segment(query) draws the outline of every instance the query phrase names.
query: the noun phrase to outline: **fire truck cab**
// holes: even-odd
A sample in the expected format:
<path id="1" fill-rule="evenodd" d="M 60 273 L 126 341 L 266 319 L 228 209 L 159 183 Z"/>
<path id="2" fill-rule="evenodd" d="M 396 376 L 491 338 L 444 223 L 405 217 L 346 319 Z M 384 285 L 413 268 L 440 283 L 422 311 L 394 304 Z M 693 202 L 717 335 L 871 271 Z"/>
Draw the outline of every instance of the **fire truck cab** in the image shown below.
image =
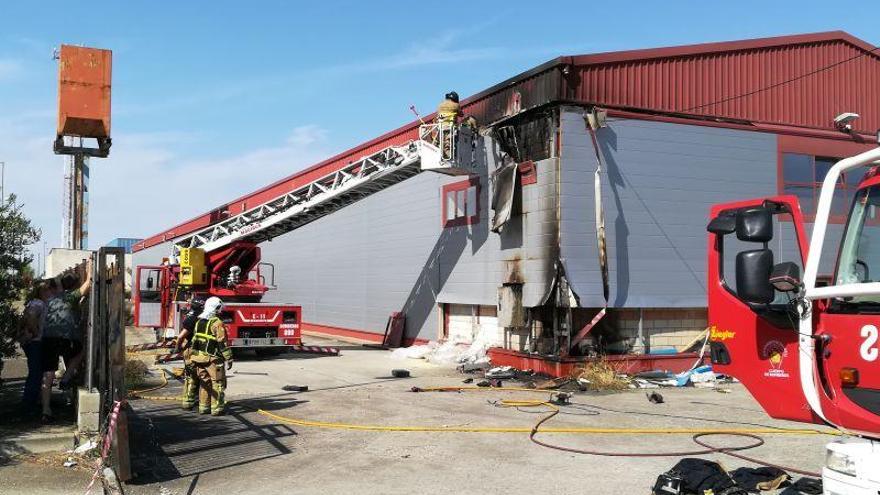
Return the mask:
<path id="1" fill-rule="evenodd" d="M 849 436 L 828 445 L 823 477 L 825 494 L 877 494 L 880 490 L 880 329 L 880 148 L 838 161 L 823 180 L 810 240 L 796 196 L 778 196 L 717 205 L 712 208 L 708 228 L 708 290 L 711 358 L 716 372 L 737 377 L 771 417 L 834 426 Z M 845 205 L 834 204 L 837 183 L 852 174 L 862 175 L 843 227 L 839 247 L 826 242 L 832 208 L 842 212 Z"/>

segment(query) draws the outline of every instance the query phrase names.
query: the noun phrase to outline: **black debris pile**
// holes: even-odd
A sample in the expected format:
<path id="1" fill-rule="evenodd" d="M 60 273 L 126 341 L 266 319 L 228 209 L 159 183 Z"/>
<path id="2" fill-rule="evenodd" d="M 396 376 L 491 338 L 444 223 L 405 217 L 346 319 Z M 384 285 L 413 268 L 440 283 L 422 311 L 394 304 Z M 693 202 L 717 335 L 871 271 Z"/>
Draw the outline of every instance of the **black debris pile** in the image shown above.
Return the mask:
<path id="1" fill-rule="evenodd" d="M 743 495 L 785 489 L 783 493 L 802 494 L 822 494 L 822 480 L 810 478 L 802 478 L 794 482 L 786 472 L 776 467 L 739 468 L 729 472 L 716 462 L 695 458 L 685 458 L 676 463 L 670 470 L 658 476 L 652 491 L 652 495 L 702 495 L 708 493 L 716 495 Z"/>

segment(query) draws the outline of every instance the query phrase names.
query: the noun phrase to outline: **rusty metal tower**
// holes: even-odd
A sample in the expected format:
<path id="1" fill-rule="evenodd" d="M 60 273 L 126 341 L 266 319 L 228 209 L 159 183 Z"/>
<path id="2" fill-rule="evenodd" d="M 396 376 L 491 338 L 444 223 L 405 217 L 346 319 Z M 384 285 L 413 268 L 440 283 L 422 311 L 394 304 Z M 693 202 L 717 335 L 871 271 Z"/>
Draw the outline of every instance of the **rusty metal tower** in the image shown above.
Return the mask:
<path id="1" fill-rule="evenodd" d="M 63 45 L 57 55 L 59 69 L 58 126 L 53 148 L 56 154 L 66 155 L 63 196 L 63 217 L 62 235 L 64 247 L 72 249 L 88 249 L 88 214 L 89 158 L 94 157 L 103 158 L 108 156 L 111 144 L 110 131 L 110 117 L 112 53 L 108 50 L 67 45 Z M 93 139 L 96 145 L 90 145 Z"/>

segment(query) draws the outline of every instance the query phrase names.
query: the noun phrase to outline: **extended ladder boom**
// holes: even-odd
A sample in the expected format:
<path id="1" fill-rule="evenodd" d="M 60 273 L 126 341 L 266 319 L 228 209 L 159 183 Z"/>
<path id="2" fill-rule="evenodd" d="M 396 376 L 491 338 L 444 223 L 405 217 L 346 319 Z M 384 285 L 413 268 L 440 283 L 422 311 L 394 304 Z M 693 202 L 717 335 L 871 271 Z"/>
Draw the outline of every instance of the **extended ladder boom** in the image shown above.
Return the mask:
<path id="1" fill-rule="evenodd" d="M 468 129 L 457 130 L 444 124 L 425 124 L 420 129 L 420 139 L 396 146 L 391 146 L 355 161 L 336 171 L 237 215 L 175 239 L 174 244 L 175 255 L 180 248 L 199 248 L 209 252 L 239 240 L 257 243 L 274 238 L 347 206 L 361 199 L 416 175 L 425 169 L 455 175 L 472 172 L 475 163 L 473 151 L 474 134 Z M 442 154 L 437 144 L 446 141 L 446 151 Z"/>
<path id="2" fill-rule="evenodd" d="M 366 196 L 420 173 L 418 148 L 413 141 L 401 146 L 392 146 L 353 162 L 341 169 L 242 213 L 174 240 L 175 248 L 197 247 L 209 252 L 222 247 L 236 240 L 255 242 L 265 241 L 283 234 L 342 208 Z"/>

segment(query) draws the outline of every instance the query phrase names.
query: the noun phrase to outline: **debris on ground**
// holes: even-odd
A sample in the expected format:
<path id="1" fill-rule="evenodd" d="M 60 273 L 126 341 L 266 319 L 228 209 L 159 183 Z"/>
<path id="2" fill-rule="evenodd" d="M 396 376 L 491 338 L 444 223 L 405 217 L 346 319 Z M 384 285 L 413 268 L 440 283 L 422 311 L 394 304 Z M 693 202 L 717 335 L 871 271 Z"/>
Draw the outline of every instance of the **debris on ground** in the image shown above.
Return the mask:
<path id="1" fill-rule="evenodd" d="M 649 401 L 650 402 L 654 404 L 661 404 L 665 402 L 663 396 L 658 392 L 655 391 L 650 393 L 646 393 L 646 396 Z"/>
<path id="2" fill-rule="evenodd" d="M 467 384 L 469 384 L 473 382 L 475 378 L 469 377 L 463 380 L 462 379 L 462 383 Z"/>
<path id="3" fill-rule="evenodd" d="M 576 382 L 579 388 L 594 391 L 605 391 L 624 390 L 628 388 L 630 384 L 629 378 L 625 375 L 620 373 L 607 361 L 603 359 L 599 359 L 585 363 L 583 367 L 573 369 L 569 377 Z"/>
<path id="4" fill-rule="evenodd" d="M 774 467 L 762 467 L 756 468 L 742 467 L 731 471 L 730 475 L 737 485 L 750 492 L 759 492 L 776 490 L 789 483 L 791 478 L 786 472 L 781 469 Z"/>
<path id="5" fill-rule="evenodd" d="M 410 371 L 406 369 L 394 369 L 390 372 L 394 378 L 406 378 L 410 377 Z"/>
<path id="6" fill-rule="evenodd" d="M 697 386 L 710 388 L 715 386 L 716 379 L 716 375 L 712 370 L 712 365 L 703 365 L 678 374 L 676 376 L 676 386 L 682 387 L 690 384 Z"/>
<path id="7" fill-rule="evenodd" d="M 667 494 L 672 493 L 681 494 L 723 493 L 727 495 L 747 495 L 746 491 L 738 486 L 724 468 L 716 462 L 694 458 L 684 458 L 678 462 L 668 471 L 658 476 L 651 494 Z"/>
<path id="8" fill-rule="evenodd" d="M 487 370 L 491 368 L 491 363 L 487 360 L 480 362 L 468 363 L 464 363 L 458 366 L 458 371 L 462 373 L 470 373 Z"/>
<path id="9" fill-rule="evenodd" d="M 97 448 L 97 442 L 91 439 L 86 442 L 76 447 L 76 448 L 67 452 L 72 453 L 79 455 L 85 455 L 90 451 Z"/>
<path id="10" fill-rule="evenodd" d="M 476 383 L 476 385 L 479 387 L 490 387 L 491 385 L 490 381 L 486 380 L 482 380 Z"/>
<path id="11" fill-rule="evenodd" d="M 725 375 L 716 374 L 712 369 L 712 365 L 703 365 L 677 374 L 662 370 L 656 370 L 641 372 L 634 375 L 629 386 L 631 388 L 643 388 L 648 389 L 666 387 L 681 387 L 692 386 L 696 388 L 715 388 L 720 384 L 734 383 L 733 379 Z"/>
<path id="12" fill-rule="evenodd" d="M 485 378 L 506 379 L 510 379 L 515 377 L 516 370 L 511 366 L 502 366 L 489 369 L 485 374 Z"/>
<path id="13" fill-rule="evenodd" d="M 693 458 L 684 458 L 678 462 L 668 471 L 658 476 L 651 494 L 661 495 L 670 494 L 693 495 L 707 493 L 742 495 L 776 490 L 790 487 L 794 493 L 814 494 L 818 495 L 822 493 L 822 480 L 805 477 L 793 482 L 790 476 L 784 470 L 774 467 L 741 467 L 729 472 L 719 463 L 708 460 Z M 787 488 L 783 493 L 790 493 Z"/>
<path id="14" fill-rule="evenodd" d="M 424 359 L 433 364 L 441 366 L 450 366 L 479 365 L 480 367 L 473 370 L 489 368 L 489 360 L 487 354 L 492 338 L 491 332 L 487 326 L 486 329 L 480 331 L 473 339 L 471 343 L 462 342 L 454 339 L 449 339 L 441 344 L 434 342 L 397 349 L 392 352 L 390 357 L 397 360 L 412 359 Z"/>
<path id="15" fill-rule="evenodd" d="M 286 385 L 281 387 L 283 391 L 296 392 L 305 392 L 309 390 L 309 386 L 295 385 Z"/>
<path id="16" fill-rule="evenodd" d="M 148 371 L 148 367 L 142 360 L 135 358 L 127 358 L 124 367 L 124 378 L 126 386 L 130 388 L 135 388 L 145 383 Z"/>
<path id="17" fill-rule="evenodd" d="M 66 468 L 70 468 L 74 467 L 78 465 L 78 462 L 73 459 L 72 457 L 68 457 L 66 461 L 61 465 Z"/>
<path id="18" fill-rule="evenodd" d="M 420 345 L 415 345 L 408 347 L 403 347 L 395 349 L 391 354 L 391 358 L 399 360 L 408 359 L 424 359 L 435 350 L 439 345 L 435 342 L 429 342 L 428 344 Z"/>

